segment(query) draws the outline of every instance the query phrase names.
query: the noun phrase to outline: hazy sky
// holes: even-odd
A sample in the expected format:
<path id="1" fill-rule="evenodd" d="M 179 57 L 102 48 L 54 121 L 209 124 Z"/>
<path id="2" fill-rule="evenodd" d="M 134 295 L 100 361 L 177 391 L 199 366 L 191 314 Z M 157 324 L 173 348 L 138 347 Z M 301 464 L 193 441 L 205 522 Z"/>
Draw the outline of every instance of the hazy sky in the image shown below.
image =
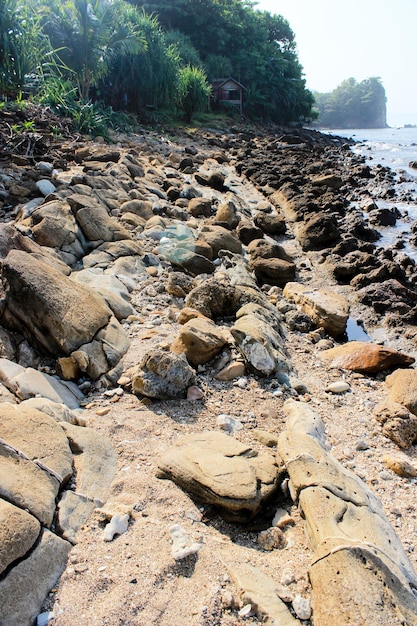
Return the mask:
<path id="1" fill-rule="evenodd" d="M 304 70 L 308 88 L 322 92 L 332 91 L 345 79 L 352 77 L 359 81 L 371 77 L 380 77 L 386 90 L 388 123 L 393 126 L 408 123 L 417 124 L 417 0 L 259 0 L 255 8 L 284 16 L 295 33 L 299 58 Z"/>

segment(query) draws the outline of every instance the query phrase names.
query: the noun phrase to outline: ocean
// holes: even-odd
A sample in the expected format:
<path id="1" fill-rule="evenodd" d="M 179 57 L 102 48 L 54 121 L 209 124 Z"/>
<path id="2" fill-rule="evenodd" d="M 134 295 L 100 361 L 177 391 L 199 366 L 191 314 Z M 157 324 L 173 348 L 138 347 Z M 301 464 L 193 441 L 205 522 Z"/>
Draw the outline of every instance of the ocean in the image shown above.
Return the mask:
<path id="1" fill-rule="evenodd" d="M 411 226 L 417 221 L 417 170 L 409 167 L 410 161 L 417 161 L 417 128 L 387 128 L 385 129 L 338 129 L 326 132 L 336 135 L 351 138 L 357 142 L 352 148 L 355 153 L 363 155 L 370 166 L 378 164 L 388 167 L 396 173 L 395 187 L 400 191 L 405 191 L 409 192 L 413 200 L 409 202 L 396 201 L 395 199 L 387 200 L 376 199 L 376 204 L 380 207 L 396 207 L 400 212 L 402 217 L 397 220 L 396 227 L 377 227 L 382 237 L 376 244 L 383 247 L 390 247 L 400 238 L 404 241 L 405 245 L 403 252 L 412 258 L 417 262 L 417 248 L 409 242 Z"/>

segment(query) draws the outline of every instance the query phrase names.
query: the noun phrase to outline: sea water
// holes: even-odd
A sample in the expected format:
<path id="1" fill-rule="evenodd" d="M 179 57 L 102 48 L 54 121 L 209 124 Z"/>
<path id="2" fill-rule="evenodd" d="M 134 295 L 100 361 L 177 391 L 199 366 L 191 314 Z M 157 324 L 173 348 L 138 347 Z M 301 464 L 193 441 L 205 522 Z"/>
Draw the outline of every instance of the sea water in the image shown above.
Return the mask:
<path id="1" fill-rule="evenodd" d="M 398 192 L 407 192 L 412 198 L 411 202 L 401 202 L 394 199 L 389 200 L 375 199 L 377 206 L 390 208 L 397 207 L 402 217 L 397 220 L 396 227 L 376 227 L 381 234 L 381 239 L 375 244 L 384 247 L 392 247 L 399 238 L 403 239 L 405 246 L 402 251 L 417 262 L 417 248 L 410 241 L 410 230 L 413 224 L 417 222 L 417 169 L 410 168 L 409 163 L 417 160 L 417 128 L 404 128 L 362 129 L 338 129 L 327 132 L 335 135 L 353 139 L 357 143 L 352 147 L 352 151 L 365 157 L 367 164 L 372 167 L 378 164 L 391 169 L 396 175 L 394 186 Z"/>

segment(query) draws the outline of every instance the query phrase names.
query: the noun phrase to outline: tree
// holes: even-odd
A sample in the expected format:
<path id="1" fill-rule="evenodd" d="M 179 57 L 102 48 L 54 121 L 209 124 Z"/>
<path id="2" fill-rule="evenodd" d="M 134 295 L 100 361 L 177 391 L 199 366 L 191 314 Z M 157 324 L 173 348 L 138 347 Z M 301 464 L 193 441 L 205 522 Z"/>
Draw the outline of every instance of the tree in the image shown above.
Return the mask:
<path id="1" fill-rule="evenodd" d="M 322 94 L 318 93 L 314 94 L 317 108 L 319 113 L 318 122 L 321 126 L 333 128 L 375 128 L 386 127 L 386 100 L 385 91 L 380 78 L 367 78 L 359 83 L 354 78 L 350 78 L 342 82 L 333 92 Z"/>
<path id="2" fill-rule="evenodd" d="M 57 0 L 51 0 L 43 5 L 44 27 L 55 48 L 59 50 L 59 56 L 63 67 L 74 74 L 81 99 L 89 100 L 91 87 L 96 86 L 100 80 L 108 73 L 111 60 L 115 54 L 122 55 L 143 50 L 145 43 L 141 32 L 132 22 L 125 19 L 125 3 L 120 0 L 77 0 L 61 2 Z"/>
<path id="3" fill-rule="evenodd" d="M 124 105 L 131 111 L 138 112 L 146 106 L 155 107 L 169 107 L 173 108 L 176 94 L 180 60 L 175 46 L 169 45 L 156 17 L 151 17 L 131 6 L 128 17 L 143 36 L 144 45 L 142 49 L 134 53 L 114 56 L 106 79 L 100 82 L 99 87 L 105 98 L 109 99 L 110 103 L 118 108 Z"/>
<path id="4" fill-rule="evenodd" d="M 185 112 L 186 121 L 190 123 L 194 114 L 199 111 L 207 109 L 209 96 L 211 89 L 207 82 L 205 73 L 197 67 L 187 66 L 180 70 L 179 74 L 178 89 L 178 105 Z"/>
<path id="5" fill-rule="evenodd" d="M 0 4 L 0 90 L 4 95 L 15 94 L 23 90 L 28 76 L 38 71 L 41 64 L 45 61 L 50 50 L 50 43 L 48 38 L 43 32 L 40 17 L 31 1 L 24 3 L 18 0 L 3 0 Z"/>
<path id="6" fill-rule="evenodd" d="M 185 34 L 198 51 L 209 81 L 218 78 L 232 76 L 245 85 L 245 113 L 281 122 L 298 121 L 311 117 L 313 102 L 312 94 L 306 88 L 296 51 L 294 34 L 287 21 L 281 16 L 255 10 L 252 2 L 248 0 L 178 0 L 174 2 L 166 0 L 128 0 L 134 4 L 156 14 L 163 28 L 167 31 L 174 29 Z"/>

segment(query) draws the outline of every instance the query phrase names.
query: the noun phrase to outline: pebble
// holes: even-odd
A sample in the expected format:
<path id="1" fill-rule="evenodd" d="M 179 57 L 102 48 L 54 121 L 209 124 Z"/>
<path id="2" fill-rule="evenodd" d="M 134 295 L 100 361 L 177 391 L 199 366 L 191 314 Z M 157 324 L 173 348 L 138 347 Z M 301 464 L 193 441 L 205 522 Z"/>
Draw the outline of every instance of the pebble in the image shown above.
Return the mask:
<path id="1" fill-rule="evenodd" d="M 242 430 L 243 424 L 239 421 L 228 415 L 224 414 L 219 414 L 216 421 L 218 427 L 230 434 L 234 432 Z"/>
<path id="2" fill-rule="evenodd" d="M 238 613 L 239 617 L 243 618 L 247 617 L 251 614 L 252 610 L 252 606 L 251 604 L 247 604 L 241 608 Z"/>
<path id="3" fill-rule="evenodd" d="M 369 444 L 365 441 L 364 440 L 360 440 L 356 443 L 355 448 L 355 450 L 360 451 L 364 451 L 369 449 L 370 448 Z"/>
<path id="4" fill-rule="evenodd" d="M 294 572 L 290 570 L 284 570 L 281 576 L 280 583 L 281 585 L 286 586 L 287 586 L 295 582 L 296 578 Z"/>
<path id="5" fill-rule="evenodd" d="M 245 377 L 241 377 L 233 384 L 236 386 L 242 389 L 244 389 L 247 387 L 248 383 L 248 379 Z"/>
<path id="6" fill-rule="evenodd" d="M 387 467 L 400 476 L 409 478 L 417 476 L 417 468 L 412 465 L 407 459 L 398 456 L 385 454 L 382 460 L 386 463 Z"/>
<path id="7" fill-rule="evenodd" d="M 276 527 L 273 527 L 259 533 L 258 538 L 258 543 L 261 547 L 263 549 L 267 551 L 271 551 L 275 549 L 283 549 L 286 545 L 286 539 L 284 534 L 280 528 Z"/>
<path id="8" fill-rule="evenodd" d="M 298 594 L 294 599 L 292 605 L 295 612 L 298 618 L 302 620 L 308 620 L 311 616 L 311 605 L 310 600 L 303 597 Z"/>
<path id="9" fill-rule="evenodd" d="M 331 383 L 326 387 L 326 391 L 329 391 L 334 394 L 340 394 L 348 391 L 351 389 L 349 384 L 347 382 L 343 381 L 336 381 L 332 383 Z"/>
<path id="10" fill-rule="evenodd" d="M 189 556 L 197 553 L 201 548 L 202 544 L 198 542 L 194 542 L 185 530 L 178 524 L 173 524 L 169 530 L 172 542 L 171 554 L 176 561 L 181 560 Z"/>
<path id="11" fill-rule="evenodd" d="M 190 401 L 195 401 L 200 400 L 204 398 L 204 393 L 199 387 L 195 386 L 190 386 L 187 390 L 187 400 Z"/>
<path id="12" fill-rule="evenodd" d="M 103 541 L 112 541 L 115 535 L 120 535 L 126 532 L 128 528 L 129 519 L 129 515 L 127 514 L 124 515 L 116 514 L 111 519 L 110 523 L 106 525 L 106 526 L 103 532 Z"/>
<path id="13" fill-rule="evenodd" d="M 50 180 L 46 179 L 41 179 L 36 182 L 36 186 L 37 188 L 43 196 L 46 196 L 55 192 L 56 191 L 56 187 L 55 186 Z"/>
<path id="14" fill-rule="evenodd" d="M 96 415 L 100 416 L 104 416 L 108 414 L 111 410 L 111 408 L 109 407 L 104 407 L 106 408 L 102 408 L 98 409 L 95 411 Z"/>

